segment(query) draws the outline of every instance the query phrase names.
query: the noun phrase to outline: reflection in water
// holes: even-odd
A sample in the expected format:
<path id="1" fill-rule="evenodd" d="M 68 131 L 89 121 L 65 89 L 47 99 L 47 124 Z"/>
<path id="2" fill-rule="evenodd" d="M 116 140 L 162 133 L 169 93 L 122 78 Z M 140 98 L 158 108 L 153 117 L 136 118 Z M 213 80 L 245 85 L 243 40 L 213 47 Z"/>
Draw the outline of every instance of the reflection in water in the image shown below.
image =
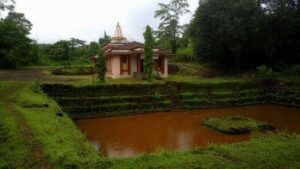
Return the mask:
<path id="1" fill-rule="evenodd" d="M 97 144 L 99 148 L 107 157 L 129 157 L 152 152 L 159 148 L 163 148 L 171 150 L 176 150 L 181 151 L 190 149 L 195 147 L 202 146 L 212 143 L 216 144 L 227 143 L 231 143 L 249 139 L 252 135 L 238 135 L 236 136 L 223 134 L 202 125 L 202 121 L 209 117 L 219 117 L 229 115 L 239 115 L 270 123 L 280 131 L 293 132 L 300 133 L 300 109 L 277 106 L 264 105 L 262 106 L 253 106 L 232 108 L 214 109 L 203 109 L 186 112 L 172 112 L 130 116 L 123 117 L 103 118 L 99 118 L 75 121 L 81 129 L 96 146 Z"/>
<path id="2" fill-rule="evenodd" d="M 179 131 L 177 135 L 177 144 L 176 149 L 182 150 L 189 149 L 193 139 L 193 137 L 192 133 L 183 131 Z"/>
<path id="3" fill-rule="evenodd" d="M 111 146 L 109 146 L 106 151 L 106 153 L 113 157 L 131 157 L 137 154 L 138 152 L 135 151 L 134 148 L 130 147 L 125 147 L 122 149 L 115 149 L 115 147 Z"/>

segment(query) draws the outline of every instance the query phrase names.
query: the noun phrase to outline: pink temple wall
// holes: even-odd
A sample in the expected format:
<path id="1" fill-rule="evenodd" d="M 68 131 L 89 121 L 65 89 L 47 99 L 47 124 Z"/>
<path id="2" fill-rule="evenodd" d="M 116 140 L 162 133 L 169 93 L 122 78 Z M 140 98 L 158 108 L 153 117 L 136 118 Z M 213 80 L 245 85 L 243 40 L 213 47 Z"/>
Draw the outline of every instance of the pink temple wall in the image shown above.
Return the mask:
<path id="1" fill-rule="evenodd" d="M 137 72 L 137 56 L 131 56 L 130 59 L 130 74 L 127 73 L 121 74 L 120 65 L 121 60 L 119 55 L 115 55 L 110 57 L 110 60 L 107 60 L 106 64 L 110 64 L 110 72 L 109 69 L 106 76 L 114 79 L 123 78 L 133 77 L 134 72 Z M 165 57 L 164 64 L 165 64 L 164 68 L 165 68 L 164 74 L 162 74 L 163 79 L 168 77 L 168 57 Z"/>

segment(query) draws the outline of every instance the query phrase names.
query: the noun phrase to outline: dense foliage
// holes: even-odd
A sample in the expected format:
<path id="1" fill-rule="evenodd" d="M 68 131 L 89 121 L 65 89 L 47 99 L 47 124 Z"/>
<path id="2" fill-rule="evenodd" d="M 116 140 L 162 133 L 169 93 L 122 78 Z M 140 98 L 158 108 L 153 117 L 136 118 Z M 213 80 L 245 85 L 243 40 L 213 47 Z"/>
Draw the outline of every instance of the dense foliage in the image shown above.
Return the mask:
<path id="1" fill-rule="evenodd" d="M 67 40 L 62 40 L 57 42 L 52 45 L 49 45 L 47 49 L 45 54 L 48 55 L 49 58 L 55 60 L 61 60 L 68 61 L 72 60 L 77 57 L 78 57 L 83 54 L 82 48 L 84 48 L 84 46 L 85 42 L 81 40 L 72 38 L 73 39 Z"/>
<path id="2" fill-rule="evenodd" d="M 263 0 L 259 1 L 255 0 L 205 0 L 200 2 L 200 5 L 191 24 L 191 35 L 194 47 L 194 51 L 199 60 L 210 62 L 227 71 L 236 72 L 252 69 L 260 65 L 277 66 L 287 65 L 300 62 L 300 13 L 299 4 L 294 0 Z"/>
<path id="3" fill-rule="evenodd" d="M 83 60 L 88 61 L 91 56 L 95 56 L 98 52 L 99 48 L 103 47 L 110 42 L 110 36 L 106 35 L 105 31 L 104 33 L 104 37 L 99 38 L 99 42 L 91 42 L 87 45 L 85 41 L 78 39 L 72 38 L 68 40 L 61 40 L 53 44 L 48 44 L 40 45 L 41 57 L 49 60 L 60 62 L 66 62 L 79 60 Z"/>
<path id="4" fill-rule="evenodd" d="M 144 49 L 145 61 L 144 60 L 145 74 L 147 75 L 148 81 L 152 81 L 153 65 L 153 46 L 154 42 L 152 33 L 152 29 L 149 25 L 148 27 L 147 25 L 146 30 L 144 33 L 144 37 L 145 41 Z"/>
<path id="5" fill-rule="evenodd" d="M 14 68 L 35 63 L 38 62 L 38 50 L 33 40 L 27 37 L 30 33 L 32 25 L 25 17 L 24 14 L 13 12 L 9 12 L 8 16 L 4 19 L 0 19 L 0 47 L 1 45 L 0 52 L 0 68 Z"/>
<path id="6" fill-rule="evenodd" d="M 14 8 L 15 0 L 0 0 L 0 19 L 2 16 L 2 12 L 7 10 L 12 11 Z"/>
<path id="7" fill-rule="evenodd" d="M 168 49 L 173 53 L 176 53 L 179 43 L 180 37 L 182 34 L 184 27 L 183 25 L 180 25 L 180 16 L 181 16 L 191 11 L 188 10 L 189 5 L 187 1 L 188 0 L 172 0 L 167 4 L 159 3 L 159 9 L 155 11 L 155 18 L 158 18 L 162 21 L 159 25 L 157 33 L 158 43 L 161 46 Z"/>

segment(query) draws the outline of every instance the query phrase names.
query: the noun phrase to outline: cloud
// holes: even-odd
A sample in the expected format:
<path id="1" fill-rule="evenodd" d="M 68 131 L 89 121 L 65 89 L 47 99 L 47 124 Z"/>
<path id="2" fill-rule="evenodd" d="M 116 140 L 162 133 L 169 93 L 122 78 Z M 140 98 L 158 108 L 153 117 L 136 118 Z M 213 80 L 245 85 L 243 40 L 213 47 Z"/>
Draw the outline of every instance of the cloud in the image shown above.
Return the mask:
<path id="1" fill-rule="evenodd" d="M 84 0 L 86 1 L 78 0 L 17 0 L 16 5 L 16 11 L 24 13 L 27 18 L 33 23 L 33 28 L 31 32 L 31 37 L 42 43 L 51 43 L 63 39 L 68 39 L 72 37 L 81 39 L 88 42 L 92 41 L 96 41 L 102 36 L 105 29 L 109 35 L 113 35 L 115 27 L 117 22 L 120 22 L 125 36 L 130 40 L 134 40 L 143 41 L 143 32 L 146 25 L 149 25 L 154 28 L 157 28 L 159 20 L 154 18 L 154 12 L 158 7 L 158 2 L 167 3 L 169 0 L 98 0 Z M 191 10 L 194 11 L 198 4 L 198 0 L 189 0 Z M 183 22 L 187 22 L 191 19 L 191 15 L 184 16 Z"/>

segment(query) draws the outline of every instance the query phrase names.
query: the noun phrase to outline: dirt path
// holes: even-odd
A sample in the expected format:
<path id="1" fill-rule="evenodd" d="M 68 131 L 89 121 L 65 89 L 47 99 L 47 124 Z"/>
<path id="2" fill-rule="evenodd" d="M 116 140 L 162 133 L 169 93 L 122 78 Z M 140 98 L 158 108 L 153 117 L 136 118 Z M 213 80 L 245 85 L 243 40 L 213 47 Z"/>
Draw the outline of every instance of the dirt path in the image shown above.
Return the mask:
<path id="1" fill-rule="evenodd" d="M 0 73 L 0 81 L 29 81 L 37 79 L 42 79 L 46 78 L 46 74 L 43 71 L 43 69 L 25 69 L 23 70 L 1 70 Z"/>
<path id="2" fill-rule="evenodd" d="M 31 157 L 28 159 L 35 159 L 27 162 L 30 163 L 30 168 L 35 169 L 48 169 L 52 168 L 50 167 L 46 158 L 43 152 L 43 149 L 41 144 L 37 139 L 30 127 L 27 123 L 25 118 L 24 117 L 16 108 L 16 100 L 18 95 L 18 91 L 22 90 L 23 85 L 19 84 L 14 84 L 16 85 L 12 85 L 3 91 L 1 98 L 7 98 L 1 101 L 3 101 L 7 111 L 12 114 L 15 118 L 19 127 L 20 132 L 21 134 L 25 139 L 27 143 L 31 150 Z"/>

